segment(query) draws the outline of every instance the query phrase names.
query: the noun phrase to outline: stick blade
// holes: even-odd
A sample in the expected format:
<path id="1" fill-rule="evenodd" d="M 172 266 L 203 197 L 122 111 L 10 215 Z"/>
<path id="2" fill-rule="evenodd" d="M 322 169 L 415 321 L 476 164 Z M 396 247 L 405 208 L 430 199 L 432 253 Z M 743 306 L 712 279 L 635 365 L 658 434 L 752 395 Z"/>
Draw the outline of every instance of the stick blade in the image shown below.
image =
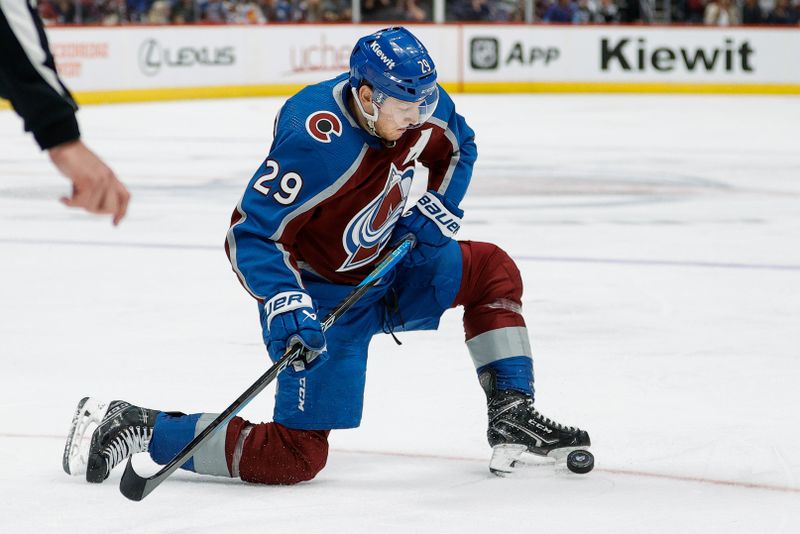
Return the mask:
<path id="1" fill-rule="evenodd" d="M 133 501 L 142 501 L 159 483 L 152 484 L 152 480 L 138 475 L 133 467 L 132 457 L 127 460 L 126 467 L 120 482 L 120 491 L 125 497 Z"/>

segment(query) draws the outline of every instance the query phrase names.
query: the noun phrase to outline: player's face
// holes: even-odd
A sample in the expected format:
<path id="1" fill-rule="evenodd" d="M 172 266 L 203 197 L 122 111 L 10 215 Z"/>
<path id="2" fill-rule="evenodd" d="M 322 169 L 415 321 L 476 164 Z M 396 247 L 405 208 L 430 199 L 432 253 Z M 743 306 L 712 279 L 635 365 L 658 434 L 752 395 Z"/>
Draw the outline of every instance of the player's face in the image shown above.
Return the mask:
<path id="1" fill-rule="evenodd" d="M 375 124 L 375 129 L 379 136 L 388 141 L 396 141 L 406 132 L 409 127 L 416 125 L 420 122 L 420 103 L 402 101 L 391 97 L 378 105 L 379 113 L 378 119 Z"/>
<path id="2" fill-rule="evenodd" d="M 416 128 L 427 122 L 433 114 L 437 106 L 439 97 L 437 85 L 426 88 L 421 92 L 423 97 L 420 101 L 414 102 L 406 101 L 391 97 L 380 91 L 374 91 L 369 87 L 365 85 L 359 88 L 357 92 L 353 89 L 353 94 L 361 111 L 356 117 L 362 127 L 370 130 L 374 127 L 374 133 L 386 141 L 397 141 L 409 128 Z M 369 126 L 371 120 L 376 121 Z"/>

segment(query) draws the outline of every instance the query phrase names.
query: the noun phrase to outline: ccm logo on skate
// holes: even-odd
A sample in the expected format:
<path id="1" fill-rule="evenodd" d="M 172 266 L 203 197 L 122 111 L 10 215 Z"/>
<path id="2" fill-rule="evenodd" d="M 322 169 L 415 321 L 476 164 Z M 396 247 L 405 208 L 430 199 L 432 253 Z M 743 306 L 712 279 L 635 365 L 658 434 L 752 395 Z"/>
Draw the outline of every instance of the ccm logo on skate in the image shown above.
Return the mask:
<path id="1" fill-rule="evenodd" d="M 538 422 L 533 419 L 528 419 L 528 423 L 545 432 L 551 435 L 552 431 L 552 430 Z"/>
<path id="2" fill-rule="evenodd" d="M 418 202 L 417 205 L 422 214 L 434 221 L 439 227 L 443 235 L 453 238 L 460 228 L 460 219 L 448 211 L 435 196 L 426 193 Z"/>
<path id="3" fill-rule="evenodd" d="M 313 304 L 310 296 L 304 292 L 296 291 L 291 292 L 281 292 L 265 303 L 264 308 L 267 318 L 267 328 L 268 331 L 272 320 L 275 315 L 300 308 L 313 308 Z"/>
<path id="4" fill-rule="evenodd" d="M 338 137 L 342 132 L 342 124 L 338 117 L 333 113 L 326 111 L 317 111 L 309 116 L 306 121 L 305 125 L 308 132 L 315 140 L 325 143 L 330 143 L 334 135 Z"/>

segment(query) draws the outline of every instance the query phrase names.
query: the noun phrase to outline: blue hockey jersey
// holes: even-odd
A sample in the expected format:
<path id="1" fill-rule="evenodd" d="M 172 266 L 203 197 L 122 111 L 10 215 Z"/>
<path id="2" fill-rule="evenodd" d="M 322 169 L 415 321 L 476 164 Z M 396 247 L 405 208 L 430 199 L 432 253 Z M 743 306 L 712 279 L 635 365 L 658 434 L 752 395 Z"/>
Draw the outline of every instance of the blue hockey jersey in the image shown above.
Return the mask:
<path id="1" fill-rule="evenodd" d="M 336 78 L 305 88 L 287 101 L 276 118 L 274 140 L 267 157 L 255 173 L 233 214 L 225 245 L 230 262 L 242 285 L 258 300 L 267 300 L 278 292 L 302 289 L 305 273 L 338 284 L 356 284 L 369 272 L 390 240 L 395 224 L 405 209 L 416 161 L 428 168 L 428 189 L 438 191 L 458 205 L 465 195 L 477 154 L 473 131 L 456 111 L 450 96 L 441 88 L 438 106 L 432 118 L 418 129 L 409 130 L 391 147 L 360 127 L 349 104 L 350 89 L 347 73 Z"/>

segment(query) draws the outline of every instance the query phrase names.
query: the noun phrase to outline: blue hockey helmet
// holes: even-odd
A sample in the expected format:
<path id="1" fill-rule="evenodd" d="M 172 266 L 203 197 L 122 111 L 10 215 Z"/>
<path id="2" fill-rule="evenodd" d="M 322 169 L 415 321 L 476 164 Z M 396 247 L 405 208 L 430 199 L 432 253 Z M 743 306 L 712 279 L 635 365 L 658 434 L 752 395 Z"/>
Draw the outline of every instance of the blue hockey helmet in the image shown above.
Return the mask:
<path id="1" fill-rule="evenodd" d="M 350 58 L 350 75 L 349 82 L 354 93 L 363 84 L 369 85 L 373 91 L 373 101 L 379 109 L 389 97 L 405 102 L 417 103 L 419 108 L 419 119 L 409 127 L 418 127 L 430 118 L 435 110 L 439 98 L 435 65 L 426 48 L 410 31 L 402 27 L 390 27 L 359 39 L 354 48 Z M 371 116 L 361 109 L 368 120 L 377 120 L 377 111 Z"/>

